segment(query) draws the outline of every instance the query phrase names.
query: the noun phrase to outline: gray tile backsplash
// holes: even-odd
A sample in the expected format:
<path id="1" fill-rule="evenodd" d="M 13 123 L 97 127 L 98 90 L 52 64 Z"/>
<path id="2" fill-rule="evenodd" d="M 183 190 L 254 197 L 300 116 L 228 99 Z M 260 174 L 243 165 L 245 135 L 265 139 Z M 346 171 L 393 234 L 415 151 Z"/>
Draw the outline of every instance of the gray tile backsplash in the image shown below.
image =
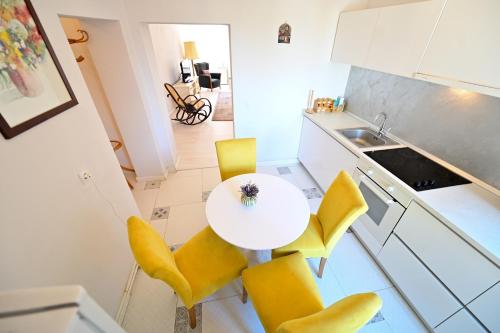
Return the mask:
<path id="1" fill-rule="evenodd" d="M 495 187 L 500 189 L 500 98 L 459 90 L 436 84 L 360 68 L 352 66 L 346 89 L 347 110 L 356 115 L 372 123 L 376 114 L 383 111 L 388 114 L 387 126 L 392 128 L 391 133 L 443 159 Z"/>

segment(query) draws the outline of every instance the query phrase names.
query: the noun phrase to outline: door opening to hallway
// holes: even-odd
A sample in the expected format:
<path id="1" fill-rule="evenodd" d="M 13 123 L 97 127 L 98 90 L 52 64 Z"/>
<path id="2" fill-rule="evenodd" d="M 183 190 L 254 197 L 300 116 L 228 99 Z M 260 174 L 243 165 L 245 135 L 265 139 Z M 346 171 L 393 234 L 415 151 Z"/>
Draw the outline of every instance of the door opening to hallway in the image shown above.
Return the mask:
<path id="1" fill-rule="evenodd" d="M 234 137 L 233 119 L 232 88 L 229 30 L 229 25 L 175 24 L 150 24 L 149 28 L 157 67 L 158 77 L 161 81 L 159 85 L 169 84 L 173 86 L 183 100 L 192 101 L 196 99 L 208 99 L 211 106 L 211 112 L 207 119 L 196 125 L 189 125 L 175 119 L 181 117 L 177 115 L 177 105 L 171 97 L 167 97 L 168 92 L 164 89 L 164 97 L 168 98 L 169 114 L 176 144 L 177 157 L 175 166 L 177 170 L 213 167 L 217 166 L 217 160 L 214 142 L 218 140 L 230 139 Z M 187 97 L 192 94 L 196 97 Z"/>

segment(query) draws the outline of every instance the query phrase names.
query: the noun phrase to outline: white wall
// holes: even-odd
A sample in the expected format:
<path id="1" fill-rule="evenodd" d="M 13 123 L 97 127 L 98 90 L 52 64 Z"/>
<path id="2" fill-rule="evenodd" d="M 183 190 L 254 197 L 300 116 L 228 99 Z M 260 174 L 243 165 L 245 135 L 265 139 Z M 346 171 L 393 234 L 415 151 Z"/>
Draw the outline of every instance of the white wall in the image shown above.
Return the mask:
<path id="1" fill-rule="evenodd" d="M 318 96 L 335 96 L 343 94 L 350 66 L 329 63 L 338 15 L 340 11 L 366 5 L 366 1 L 354 1 L 334 2 L 327 0 L 308 1 L 300 0 L 287 1 L 283 0 L 270 1 L 237 2 L 229 0 L 214 0 L 200 12 L 199 2 L 194 0 L 149 0 L 143 1 L 125 0 L 132 30 L 140 30 L 144 22 L 159 23 L 193 23 L 230 24 L 231 55 L 234 93 L 235 131 L 237 137 L 258 137 L 258 161 L 294 159 L 297 154 L 301 121 L 301 112 L 305 108 L 309 89 L 314 89 Z M 292 25 L 291 45 L 277 44 L 278 26 L 286 21 Z M 150 40 L 143 36 L 136 35 L 136 42 L 142 48 L 138 52 L 147 52 Z M 150 69 L 144 68 L 146 81 L 155 82 Z M 157 91 L 157 99 L 161 98 L 161 92 Z M 148 65 L 154 67 L 154 61 Z M 152 86 L 150 91 L 156 90 Z"/>
<path id="2" fill-rule="evenodd" d="M 155 56 L 156 64 L 158 71 L 158 76 L 160 80 L 159 84 L 168 83 L 173 84 L 180 79 L 180 62 L 183 58 L 182 44 L 179 33 L 175 25 L 157 24 L 151 24 L 149 27 Z"/>
<path id="3" fill-rule="evenodd" d="M 91 54 L 86 43 L 73 43 L 71 48 L 75 57 L 84 56 L 84 61 L 77 63 L 80 69 L 93 100 L 108 136 L 110 140 L 117 140 L 123 143 L 123 139 L 115 119 L 110 105 L 100 79 Z M 62 17 L 61 22 L 67 38 L 79 38 L 80 36 L 77 30 L 82 30 L 83 28 L 80 21 L 76 18 Z M 121 149 L 115 152 L 121 165 L 131 167 L 132 165 L 125 144 Z"/>
<path id="4" fill-rule="evenodd" d="M 84 15 L 106 18 L 118 18 L 123 8 L 118 1 L 32 0 L 33 4 L 68 79 L 79 101 L 78 105 L 10 140 L 0 139 L 0 267 L 0 290 L 64 284 L 82 284 L 110 315 L 115 315 L 133 262 L 128 244 L 126 228 L 123 224 L 125 217 L 139 213 L 108 140 L 106 133 L 67 41 L 57 14 L 74 15 Z M 83 170 L 90 170 L 101 193 L 91 184 L 83 185 L 76 174 Z M 103 199 L 102 194 L 113 204 L 121 218 L 117 218 L 109 204 Z"/>

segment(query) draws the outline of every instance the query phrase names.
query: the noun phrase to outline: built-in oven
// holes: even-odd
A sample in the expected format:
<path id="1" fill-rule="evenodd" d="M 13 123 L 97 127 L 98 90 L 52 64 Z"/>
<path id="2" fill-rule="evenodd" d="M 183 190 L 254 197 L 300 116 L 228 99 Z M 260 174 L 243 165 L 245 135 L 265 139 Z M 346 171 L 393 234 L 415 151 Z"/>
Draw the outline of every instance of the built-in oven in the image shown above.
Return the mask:
<path id="1" fill-rule="evenodd" d="M 351 226 L 353 230 L 368 249 L 375 257 L 378 254 L 394 228 L 405 211 L 405 207 L 398 202 L 390 193 L 380 186 L 361 170 L 356 168 L 354 172 L 353 177 L 365 199 L 369 207 L 368 212 L 358 218 L 356 222 Z M 390 191 L 394 191 L 394 187 L 384 187 Z M 367 173 L 373 173 L 370 168 Z"/>

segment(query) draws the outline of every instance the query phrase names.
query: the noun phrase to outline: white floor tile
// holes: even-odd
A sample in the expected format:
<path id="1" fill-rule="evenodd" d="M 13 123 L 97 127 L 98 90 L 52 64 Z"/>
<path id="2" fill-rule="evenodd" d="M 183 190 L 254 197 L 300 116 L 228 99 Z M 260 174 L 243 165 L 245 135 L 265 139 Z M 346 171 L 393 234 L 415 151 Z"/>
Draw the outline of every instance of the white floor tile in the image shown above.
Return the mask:
<path id="1" fill-rule="evenodd" d="M 167 219 L 160 219 L 158 220 L 154 220 L 150 221 L 151 224 L 156 231 L 163 237 L 165 236 L 167 221 Z"/>
<path id="2" fill-rule="evenodd" d="M 202 191 L 204 192 L 213 190 L 221 181 L 220 173 L 218 167 L 214 167 L 216 168 L 206 168 L 202 170 Z"/>
<path id="3" fill-rule="evenodd" d="M 159 191 L 159 189 L 153 189 L 151 190 L 137 190 L 131 191 L 134 197 L 142 216 L 141 217 L 146 220 L 149 220 L 151 217 Z"/>
<path id="4" fill-rule="evenodd" d="M 197 233 L 207 226 L 208 226 L 205 213 L 205 203 L 200 202 L 192 204 L 173 206 L 170 209 L 168 221 L 166 228 L 165 239 L 168 245 L 182 244 L 186 242 L 190 239 Z"/>
<path id="5" fill-rule="evenodd" d="M 417 316 L 412 310 L 395 288 L 384 289 L 376 293 L 383 299 L 383 305 L 381 312 L 387 322 L 394 332 L 416 333 L 429 332 Z"/>
<path id="6" fill-rule="evenodd" d="M 324 306 L 327 307 L 347 296 L 346 295 L 335 276 L 332 272 L 325 268 L 324 273 L 321 279 L 317 276 L 320 260 L 315 258 L 316 259 L 308 259 L 309 264 L 313 275 L 315 279 L 321 294 Z"/>
<path id="7" fill-rule="evenodd" d="M 129 333 L 144 333 L 173 332 L 176 310 L 177 298 L 170 287 L 162 281 L 150 278 L 141 270 L 139 270 L 135 279 L 131 297 L 125 316 L 124 325 L 124 329 Z"/>
<path id="8" fill-rule="evenodd" d="M 179 205 L 198 202 L 202 202 L 202 180 L 201 169 L 196 170 L 187 170 L 169 174 L 166 181 L 162 183 L 158 195 L 156 202 L 156 207 L 167 207 L 175 205 Z"/>
<path id="9" fill-rule="evenodd" d="M 270 174 L 270 175 L 279 176 L 279 174 L 276 166 L 257 166 L 256 170 L 258 174 L 259 173 Z"/>
<path id="10" fill-rule="evenodd" d="M 318 211 L 320 205 L 322 201 L 322 198 L 315 198 L 313 199 L 308 199 L 308 202 L 310 207 L 310 211 L 312 214 L 316 214 Z"/>
<path id="11" fill-rule="evenodd" d="M 295 165 L 297 166 L 293 166 L 289 167 L 292 173 L 291 173 L 293 177 L 299 186 L 299 187 L 303 189 L 306 188 L 312 188 L 314 187 L 319 189 L 319 187 L 312 177 L 309 174 L 304 168 L 302 165 Z"/>
<path id="12" fill-rule="evenodd" d="M 202 332 L 205 333 L 239 332 L 244 333 L 264 333 L 264 330 L 250 300 L 245 304 L 243 304 L 238 296 L 202 304 L 203 306 L 202 311 Z"/>
<path id="13" fill-rule="evenodd" d="M 381 290 L 393 286 L 383 272 L 369 255 L 352 233 L 345 233 L 334 249 L 332 254 L 328 260 L 327 268 L 333 271 L 343 290 L 349 295 L 357 293 Z"/>

